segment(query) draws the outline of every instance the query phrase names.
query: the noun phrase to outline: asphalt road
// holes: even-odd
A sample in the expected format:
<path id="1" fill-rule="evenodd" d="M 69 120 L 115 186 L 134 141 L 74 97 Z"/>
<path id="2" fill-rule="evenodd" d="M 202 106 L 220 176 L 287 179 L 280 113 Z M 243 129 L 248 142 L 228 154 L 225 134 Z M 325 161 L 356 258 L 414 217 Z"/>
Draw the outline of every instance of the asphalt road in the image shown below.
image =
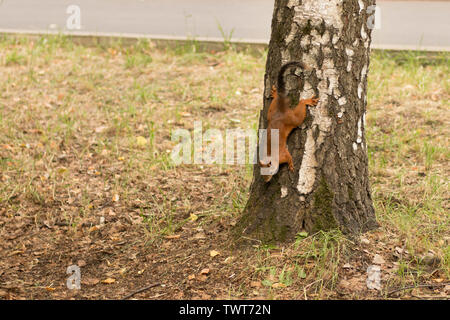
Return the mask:
<path id="1" fill-rule="evenodd" d="M 199 39 L 222 40 L 231 36 L 233 40 L 248 42 L 267 43 L 269 38 L 274 0 L 103 0 L 0 0 L 0 31 L 27 32 L 45 32 L 58 30 L 69 33 L 82 34 L 101 34 L 144 35 L 160 38 L 177 38 L 194 37 Z M 385 48 L 450 50 L 450 2 L 431 1 L 379 1 L 381 28 L 374 30 L 373 47 Z M 74 3 L 80 8 L 80 29 L 67 29 L 67 21 L 71 15 L 66 9 Z"/>

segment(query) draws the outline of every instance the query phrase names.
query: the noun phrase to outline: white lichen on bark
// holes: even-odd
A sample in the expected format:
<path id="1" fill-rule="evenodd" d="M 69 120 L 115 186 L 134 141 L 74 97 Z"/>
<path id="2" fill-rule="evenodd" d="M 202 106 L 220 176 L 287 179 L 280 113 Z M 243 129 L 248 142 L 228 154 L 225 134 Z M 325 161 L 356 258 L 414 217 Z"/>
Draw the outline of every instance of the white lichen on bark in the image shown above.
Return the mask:
<path id="1" fill-rule="evenodd" d="M 365 9 L 365 5 L 363 1 L 362 0 L 358 0 L 359 5 L 360 9 L 359 13 L 360 13 Z"/>
<path id="2" fill-rule="evenodd" d="M 358 86 L 358 98 L 361 99 L 362 97 L 363 90 L 363 86 L 361 82 Z"/>
<path id="3" fill-rule="evenodd" d="M 358 119 L 357 126 L 357 135 L 356 142 L 353 143 L 353 150 L 354 148 L 355 152 L 360 144 L 363 149 L 365 148 L 363 140 L 363 127 L 365 127 L 365 112 L 362 117 Z"/>
<path id="4" fill-rule="evenodd" d="M 358 98 L 361 99 L 364 91 L 364 85 L 367 74 L 368 69 L 368 65 L 366 63 L 361 70 L 360 82 L 358 88 Z M 364 98 L 366 98 L 365 96 Z"/>
<path id="5" fill-rule="evenodd" d="M 361 36 L 363 40 L 369 39 L 368 38 L 368 36 L 364 27 L 364 25 L 362 25 L 361 30 Z"/>
<path id="6" fill-rule="evenodd" d="M 285 198 L 288 194 L 288 188 L 284 186 L 282 186 L 281 189 L 281 198 Z"/>
<path id="7" fill-rule="evenodd" d="M 295 12 L 294 22 L 299 24 L 307 22 L 309 20 L 315 25 L 320 25 L 324 21 L 326 25 L 331 25 L 338 29 L 342 29 L 343 23 L 341 18 L 342 4 L 342 0 L 316 1 L 318 0 L 303 0 L 301 5 L 299 5 L 300 0 L 290 0 L 287 5 L 290 8 L 294 8 Z"/>
<path id="8" fill-rule="evenodd" d="M 316 149 L 315 139 L 314 141 L 312 129 L 307 130 L 307 137 L 305 145 L 305 150 L 303 158 L 301 167 L 299 173 L 299 179 L 297 187 L 298 191 L 302 194 L 307 194 L 311 191 L 315 182 L 316 170 L 318 164 L 314 152 Z"/>
<path id="9" fill-rule="evenodd" d="M 354 52 L 351 48 L 346 48 L 346 53 L 348 57 L 347 72 L 350 72 L 352 68 L 352 67 Z"/>
<path id="10" fill-rule="evenodd" d="M 359 144 L 362 143 L 362 121 L 361 117 L 358 121 L 357 126 L 358 127 L 357 130 L 357 138 L 356 142 Z"/>
<path id="11" fill-rule="evenodd" d="M 338 103 L 341 108 L 339 114 L 338 112 L 338 117 L 339 119 L 342 118 L 344 113 L 345 113 L 345 108 L 343 106 L 347 104 L 347 100 L 345 96 L 342 97 L 338 99 Z"/>
<path id="12" fill-rule="evenodd" d="M 367 73 L 368 66 L 366 65 L 368 64 L 365 64 L 362 69 L 361 72 L 361 81 L 364 81 L 366 77 Z"/>
<path id="13" fill-rule="evenodd" d="M 333 35 L 332 44 L 336 46 L 339 41 L 339 39 L 340 39 L 338 35 Z"/>

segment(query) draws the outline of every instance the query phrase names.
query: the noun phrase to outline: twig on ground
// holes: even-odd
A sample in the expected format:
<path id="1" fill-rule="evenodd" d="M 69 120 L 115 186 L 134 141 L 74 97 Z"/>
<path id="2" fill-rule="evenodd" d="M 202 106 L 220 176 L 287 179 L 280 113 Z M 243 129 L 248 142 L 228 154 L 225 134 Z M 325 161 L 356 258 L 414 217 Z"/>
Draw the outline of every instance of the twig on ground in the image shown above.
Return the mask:
<path id="1" fill-rule="evenodd" d="M 122 300 L 125 300 L 135 295 L 136 294 L 140 293 L 147 290 L 161 285 L 161 283 L 156 283 L 139 289 L 129 294 L 122 298 Z"/>
<path id="2" fill-rule="evenodd" d="M 388 296 L 396 292 L 397 292 L 410 289 L 427 287 L 430 288 L 434 288 L 450 285 L 450 282 L 445 282 L 447 283 L 431 284 L 425 284 L 413 285 L 395 289 L 388 292 L 387 295 Z"/>
<path id="3" fill-rule="evenodd" d="M 416 295 L 412 295 L 411 293 L 411 296 L 416 298 L 426 300 L 424 299 L 439 300 L 447 300 L 450 299 L 446 296 L 440 296 L 424 295 L 420 296 Z"/>
<path id="4" fill-rule="evenodd" d="M 310 287 L 319 282 L 323 281 L 323 279 L 319 279 L 307 285 L 303 288 L 304 296 L 305 296 L 305 300 L 309 300 L 307 298 L 307 292 Z"/>

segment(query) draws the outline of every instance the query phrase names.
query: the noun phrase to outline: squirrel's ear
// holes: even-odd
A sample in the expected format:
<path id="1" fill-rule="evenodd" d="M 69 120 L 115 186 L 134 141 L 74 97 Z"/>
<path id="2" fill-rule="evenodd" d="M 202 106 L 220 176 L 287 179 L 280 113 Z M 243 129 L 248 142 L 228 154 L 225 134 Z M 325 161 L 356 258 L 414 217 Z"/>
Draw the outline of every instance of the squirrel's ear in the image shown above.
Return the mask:
<path id="1" fill-rule="evenodd" d="M 273 85 L 271 89 L 271 96 L 274 97 L 277 95 L 277 90 L 275 86 Z"/>

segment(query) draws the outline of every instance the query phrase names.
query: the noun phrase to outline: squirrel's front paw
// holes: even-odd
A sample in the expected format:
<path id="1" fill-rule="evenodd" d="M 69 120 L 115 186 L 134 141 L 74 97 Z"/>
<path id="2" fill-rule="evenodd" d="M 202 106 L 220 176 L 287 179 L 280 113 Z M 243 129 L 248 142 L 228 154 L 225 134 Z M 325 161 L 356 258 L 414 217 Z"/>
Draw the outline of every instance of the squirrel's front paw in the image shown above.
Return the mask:
<path id="1" fill-rule="evenodd" d="M 317 105 L 319 101 L 319 99 L 317 98 L 312 98 L 311 101 L 311 105 L 313 106 L 317 106 Z"/>

